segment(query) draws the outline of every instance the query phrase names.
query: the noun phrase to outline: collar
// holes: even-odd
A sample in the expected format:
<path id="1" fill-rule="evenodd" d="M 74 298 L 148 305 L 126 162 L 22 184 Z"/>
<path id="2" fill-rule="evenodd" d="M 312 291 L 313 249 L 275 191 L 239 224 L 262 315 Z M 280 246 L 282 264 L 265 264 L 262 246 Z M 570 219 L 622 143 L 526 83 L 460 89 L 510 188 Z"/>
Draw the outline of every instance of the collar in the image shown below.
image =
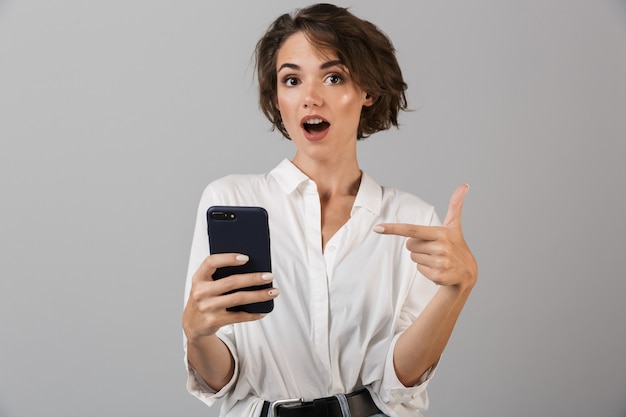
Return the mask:
<path id="1" fill-rule="evenodd" d="M 380 185 L 368 175 L 362 171 L 361 181 L 352 210 L 351 215 L 354 215 L 355 211 L 360 208 L 365 209 L 374 215 L 378 215 L 380 213 L 382 197 L 382 189 Z M 287 159 L 283 159 L 270 173 L 276 180 L 286 194 L 290 194 L 302 186 L 313 182 L 310 178 L 296 167 L 292 162 Z"/>
<path id="2" fill-rule="evenodd" d="M 276 180 L 286 194 L 290 194 L 300 187 L 303 184 L 307 184 L 308 182 L 312 182 L 309 177 L 297 168 L 292 162 L 287 159 L 283 159 L 270 173 Z"/>
<path id="3" fill-rule="evenodd" d="M 362 178 L 352 210 L 351 215 L 354 215 L 356 209 L 361 208 L 365 209 L 377 217 L 380 213 L 382 202 L 382 187 L 377 182 L 364 172 L 362 170 Z"/>

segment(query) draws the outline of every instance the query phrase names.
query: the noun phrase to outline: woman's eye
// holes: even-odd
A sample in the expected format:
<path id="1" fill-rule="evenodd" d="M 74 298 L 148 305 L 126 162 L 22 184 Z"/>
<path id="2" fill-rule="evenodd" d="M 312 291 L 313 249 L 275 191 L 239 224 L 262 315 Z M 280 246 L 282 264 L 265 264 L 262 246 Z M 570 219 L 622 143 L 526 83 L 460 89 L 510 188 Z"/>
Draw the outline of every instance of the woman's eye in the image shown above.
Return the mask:
<path id="1" fill-rule="evenodd" d="M 327 77 L 327 81 L 331 84 L 338 84 L 342 82 L 343 80 L 344 79 L 340 76 L 336 74 L 332 74 L 334 75 L 330 75 Z"/>
<path id="2" fill-rule="evenodd" d="M 299 82 L 297 78 L 293 77 L 286 77 L 283 81 L 284 84 L 288 86 L 294 86 L 298 84 Z"/>

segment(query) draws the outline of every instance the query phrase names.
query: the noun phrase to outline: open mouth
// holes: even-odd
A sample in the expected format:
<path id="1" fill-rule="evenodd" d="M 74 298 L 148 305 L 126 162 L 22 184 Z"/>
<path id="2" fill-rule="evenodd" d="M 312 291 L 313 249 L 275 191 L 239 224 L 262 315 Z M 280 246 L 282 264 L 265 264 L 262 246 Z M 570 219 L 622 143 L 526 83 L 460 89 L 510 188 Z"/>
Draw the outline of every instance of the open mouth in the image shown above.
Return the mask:
<path id="1" fill-rule="evenodd" d="M 330 127 L 330 123 L 327 122 L 319 118 L 314 118 L 307 120 L 303 124 L 303 129 L 309 133 L 318 133 L 322 132 L 326 130 Z"/>

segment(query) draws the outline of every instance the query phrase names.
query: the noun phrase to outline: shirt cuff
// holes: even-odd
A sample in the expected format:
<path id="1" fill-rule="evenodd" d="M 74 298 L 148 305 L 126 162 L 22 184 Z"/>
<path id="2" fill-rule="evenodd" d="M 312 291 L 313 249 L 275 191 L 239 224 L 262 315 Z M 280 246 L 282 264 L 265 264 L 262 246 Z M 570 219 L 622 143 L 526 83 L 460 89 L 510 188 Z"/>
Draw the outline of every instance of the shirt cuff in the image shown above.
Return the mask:
<path id="1" fill-rule="evenodd" d="M 401 334 L 395 336 L 390 346 L 385 363 L 380 394 L 381 400 L 388 404 L 391 408 L 400 403 L 411 403 L 411 406 L 420 410 L 426 410 L 428 406 L 428 399 L 426 389 L 428 383 L 435 374 L 438 362 L 432 365 L 420 378 L 416 385 L 409 387 L 404 386 L 397 376 L 393 361 L 393 356 L 396 344 Z"/>
<path id="2" fill-rule="evenodd" d="M 230 381 L 220 390 L 216 391 L 207 384 L 196 370 L 192 367 L 187 358 L 186 343 L 185 344 L 185 350 L 184 361 L 188 372 L 186 387 L 188 392 L 210 407 L 218 400 L 228 393 L 235 384 L 239 369 L 239 365 L 235 355 L 232 355 L 234 359 L 234 372 Z M 234 352 L 234 347 L 228 338 L 220 338 L 226 345 L 229 349 L 231 353 Z"/>

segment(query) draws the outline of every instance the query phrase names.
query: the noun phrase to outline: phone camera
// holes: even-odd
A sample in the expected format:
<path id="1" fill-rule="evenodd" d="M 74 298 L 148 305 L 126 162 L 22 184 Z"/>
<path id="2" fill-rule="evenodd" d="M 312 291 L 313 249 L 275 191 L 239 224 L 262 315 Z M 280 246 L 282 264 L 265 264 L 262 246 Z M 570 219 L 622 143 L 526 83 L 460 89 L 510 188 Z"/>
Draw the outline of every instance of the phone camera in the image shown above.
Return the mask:
<path id="1" fill-rule="evenodd" d="M 229 212 L 215 211 L 211 213 L 211 218 L 215 220 L 234 220 L 236 217 L 235 213 Z"/>

